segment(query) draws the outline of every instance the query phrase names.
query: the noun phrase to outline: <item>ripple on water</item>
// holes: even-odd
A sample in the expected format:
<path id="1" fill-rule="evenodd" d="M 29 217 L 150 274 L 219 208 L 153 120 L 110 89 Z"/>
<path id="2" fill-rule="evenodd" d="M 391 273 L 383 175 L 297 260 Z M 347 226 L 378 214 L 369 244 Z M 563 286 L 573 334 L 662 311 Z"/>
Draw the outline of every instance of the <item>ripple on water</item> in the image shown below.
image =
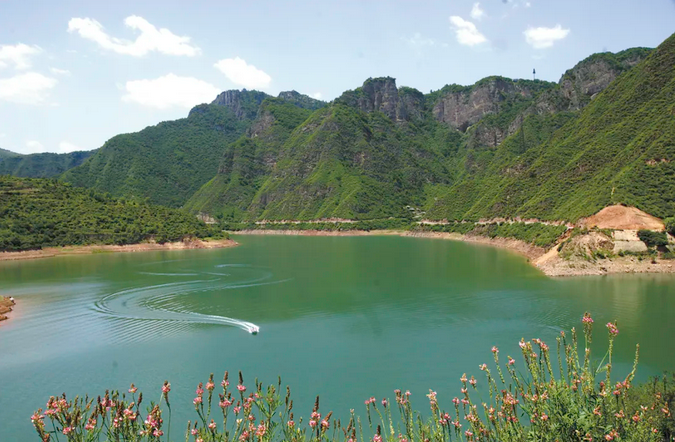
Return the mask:
<path id="1" fill-rule="evenodd" d="M 244 264 L 218 264 L 216 268 L 228 267 L 234 269 L 246 269 L 246 272 L 230 280 L 225 280 L 221 277 L 231 275 L 216 272 L 180 273 L 137 272 L 149 276 L 179 276 L 184 277 L 208 275 L 220 277 L 216 278 L 200 279 L 134 287 L 104 295 L 94 303 L 91 309 L 101 315 L 118 320 L 147 321 L 140 329 L 134 328 L 133 339 L 142 339 L 151 334 L 153 329 L 158 332 L 166 329 L 167 323 L 194 324 L 212 324 L 232 326 L 251 333 L 257 333 L 259 326 L 243 319 L 190 311 L 180 299 L 187 295 L 284 283 L 289 280 L 271 280 L 273 276 L 272 272 Z M 171 333 L 175 332 L 176 327 L 170 327 Z"/>

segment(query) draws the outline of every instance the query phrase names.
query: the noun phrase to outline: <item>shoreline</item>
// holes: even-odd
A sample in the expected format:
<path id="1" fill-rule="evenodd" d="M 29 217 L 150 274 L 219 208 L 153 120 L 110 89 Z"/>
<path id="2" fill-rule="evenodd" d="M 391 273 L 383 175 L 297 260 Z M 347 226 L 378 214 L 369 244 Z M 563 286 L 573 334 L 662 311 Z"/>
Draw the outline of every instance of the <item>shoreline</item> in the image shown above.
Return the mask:
<path id="1" fill-rule="evenodd" d="M 546 253 L 546 249 L 529 244 L 522 241 L 510 238 L 493 238 L 478 236 L 464 235 L 457 233 L 435 232 L 417 232 L 401 230 L 379 230 L 365 231 L 361 230 L 341 231 L 297 230 L 283 230 L 262 229 L 258 230 L 243 230 L 229 233 L 235 235 L 239 234 L 246 235 L 277 235 L 300 236 L 329 236 L 333 237 L 362 236 L 394 236 L 420 238 L 452 240 L 486 245 L 503 249 L 516 253 L 527 258 L 531 261 L 538 259 Z"/>
<path id="2" fill-rule="evenodd" d="M 12 309 L 16 304 L 14 299 L 10 297 L 0 296 L 0 322 L 1 322 L 6 320 L 10 318 L 6 315 L 14 310 Z"/>
<path id="3" fill-rule="evenodd" d="M 17 251 L 0 252 L 0 261 L 9 261 L 48 258 L 60 256 L 78 255 L 82 255 L 102 253 L 122 253 L 135 252 L 160 251 L 223 248 L 233 247 L 239 244 L 231 239 L 209 240 L 202 240 L 196 239 L 183 241 L 160 244 L 156 243 L 145 243 L 122 245 L 97 245 L 75 246 L 49 247 L 37 250 Z"/>
<path id="4" fill-rule="evenodd" d="M 558 244 L 549 249 L 536 246 L 517 239 L 497 237 L 493 238 L 455 233 L 435 232 L 416 232 L 399 230 L 347 231 L 289 230 L 260 229 L 262 230 L 244 230 L 229 233 L 236 235 L 278 235 L 301 236 L 383 236 L 392 235 L 406 237 L 452 240 L 495 247 L 516 253 L 526 258 L 528 263 L 549 277 L 598 276 L 613 274 L 645 274 L 649 273 L 656 274 L 675 273 L 675 261 L 659 260 L 654 264 L 648 259 L 641 260 L 635 257 L 618 257 L 611 259 L 603 259 L 592 262 L 579 259 L 565 260 L 560 257 L 557 250 Z"/>

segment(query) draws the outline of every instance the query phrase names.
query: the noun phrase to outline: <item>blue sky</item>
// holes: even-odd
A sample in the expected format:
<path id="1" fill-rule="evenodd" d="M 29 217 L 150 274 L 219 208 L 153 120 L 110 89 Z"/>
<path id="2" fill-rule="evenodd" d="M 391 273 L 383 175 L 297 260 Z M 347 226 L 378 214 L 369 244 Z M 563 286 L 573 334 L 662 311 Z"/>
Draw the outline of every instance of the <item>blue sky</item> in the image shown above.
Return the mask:
<path id="1" fill-rule="evenodd" d="M 219 91 L 247 87 L 273 94 L 292 89 L 330 101 L 345 90 L 359 87 L 367 77 L 393 76 L 399 85 L 412 86 L 426 93 L 451 83 L 470 84 L 490 74 L 529 79 L 535 67 L 539 78 L 557 82 L 564 71 L 592 53 L 641 46 L 655 47 L 675 31 L 675 0 L 542 0 L 380 1 L 376 0 L 308 1 L 96 1 L 0 1 L 0 148 L 26 153 L 47 151 L 56 152 L 95 149 L 117 133 L 132 132 L 165 120 L 184 117 L 194 104 L 211 101 Z"/>

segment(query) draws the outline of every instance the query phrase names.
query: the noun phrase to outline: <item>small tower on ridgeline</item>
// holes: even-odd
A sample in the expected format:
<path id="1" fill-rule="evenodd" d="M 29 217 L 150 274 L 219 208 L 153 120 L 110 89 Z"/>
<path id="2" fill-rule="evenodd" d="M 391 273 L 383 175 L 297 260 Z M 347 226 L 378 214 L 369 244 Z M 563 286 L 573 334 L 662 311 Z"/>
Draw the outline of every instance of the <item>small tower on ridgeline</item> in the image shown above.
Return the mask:
<path id="1" fill-rule="evenodd" d="M 533 80 L 536 80 L 536 69 L 533 69 Z"/>

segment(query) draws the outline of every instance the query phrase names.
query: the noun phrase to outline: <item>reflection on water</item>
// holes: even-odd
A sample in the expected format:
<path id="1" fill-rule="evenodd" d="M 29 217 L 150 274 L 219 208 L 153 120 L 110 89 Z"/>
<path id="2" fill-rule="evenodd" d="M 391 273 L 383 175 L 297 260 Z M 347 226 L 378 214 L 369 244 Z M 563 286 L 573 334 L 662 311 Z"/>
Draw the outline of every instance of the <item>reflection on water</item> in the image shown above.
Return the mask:
<path id="1" fill-rule="evenodd" d="M 518 355 L 517 340 L 539 337 L 552 343 L 559 332 L 578 325 L 584 311 L 592 311 L 598 326 L 617 318 L 620 330 L 615 371 L 619 377 L 631 368 L 635 342 L 641 343 L 640 379 L 675 366 L 675 326 L 671 320 L 675 312 L 675 279 L 667 275 L 635 275 L 557 279 L 546 278 L 519 256 L 487 247 L 439 240 L 387 237 L 337 238 L 271 237 L 240 237 L 241 247 L 230 249 L 77 256 L 32 261 L 0 263 L 0 293 L 17 297 L 19 303 L 10 321 L 0 325 L 0 378 L 13 380 L 0 386 L 0 428 L 14 440 L 32 436 L 27 416 L 53 393 L 101 393 L 104 388 L 126 388 L 132 381 L 152 394 L 168 378 L 174 387 L 174 417 L 181 423 L 192 417 L 190 403 L 195 384 L 213 372 L 243 370 L 247 376 L 273 382 L 279 374 L 294 389 L 299 411 L 310 411 L 314 395 L 322 394 L 322 403 L 339 414 L 357 406 L 365 397 L 390 395 L 393 388 L 407 388 L 420 397 L 430 388 L 456 395 L 459 376 L 491 358 L 490 347 L 497 344 L 505 354 Z M 260 325 L 262 331 L 255 337 L 241 331 Z M 602 329 L 594 342 L 601 348 L 607 343 Z M 11 398 L 28 396 L 17 403 Z"/>

